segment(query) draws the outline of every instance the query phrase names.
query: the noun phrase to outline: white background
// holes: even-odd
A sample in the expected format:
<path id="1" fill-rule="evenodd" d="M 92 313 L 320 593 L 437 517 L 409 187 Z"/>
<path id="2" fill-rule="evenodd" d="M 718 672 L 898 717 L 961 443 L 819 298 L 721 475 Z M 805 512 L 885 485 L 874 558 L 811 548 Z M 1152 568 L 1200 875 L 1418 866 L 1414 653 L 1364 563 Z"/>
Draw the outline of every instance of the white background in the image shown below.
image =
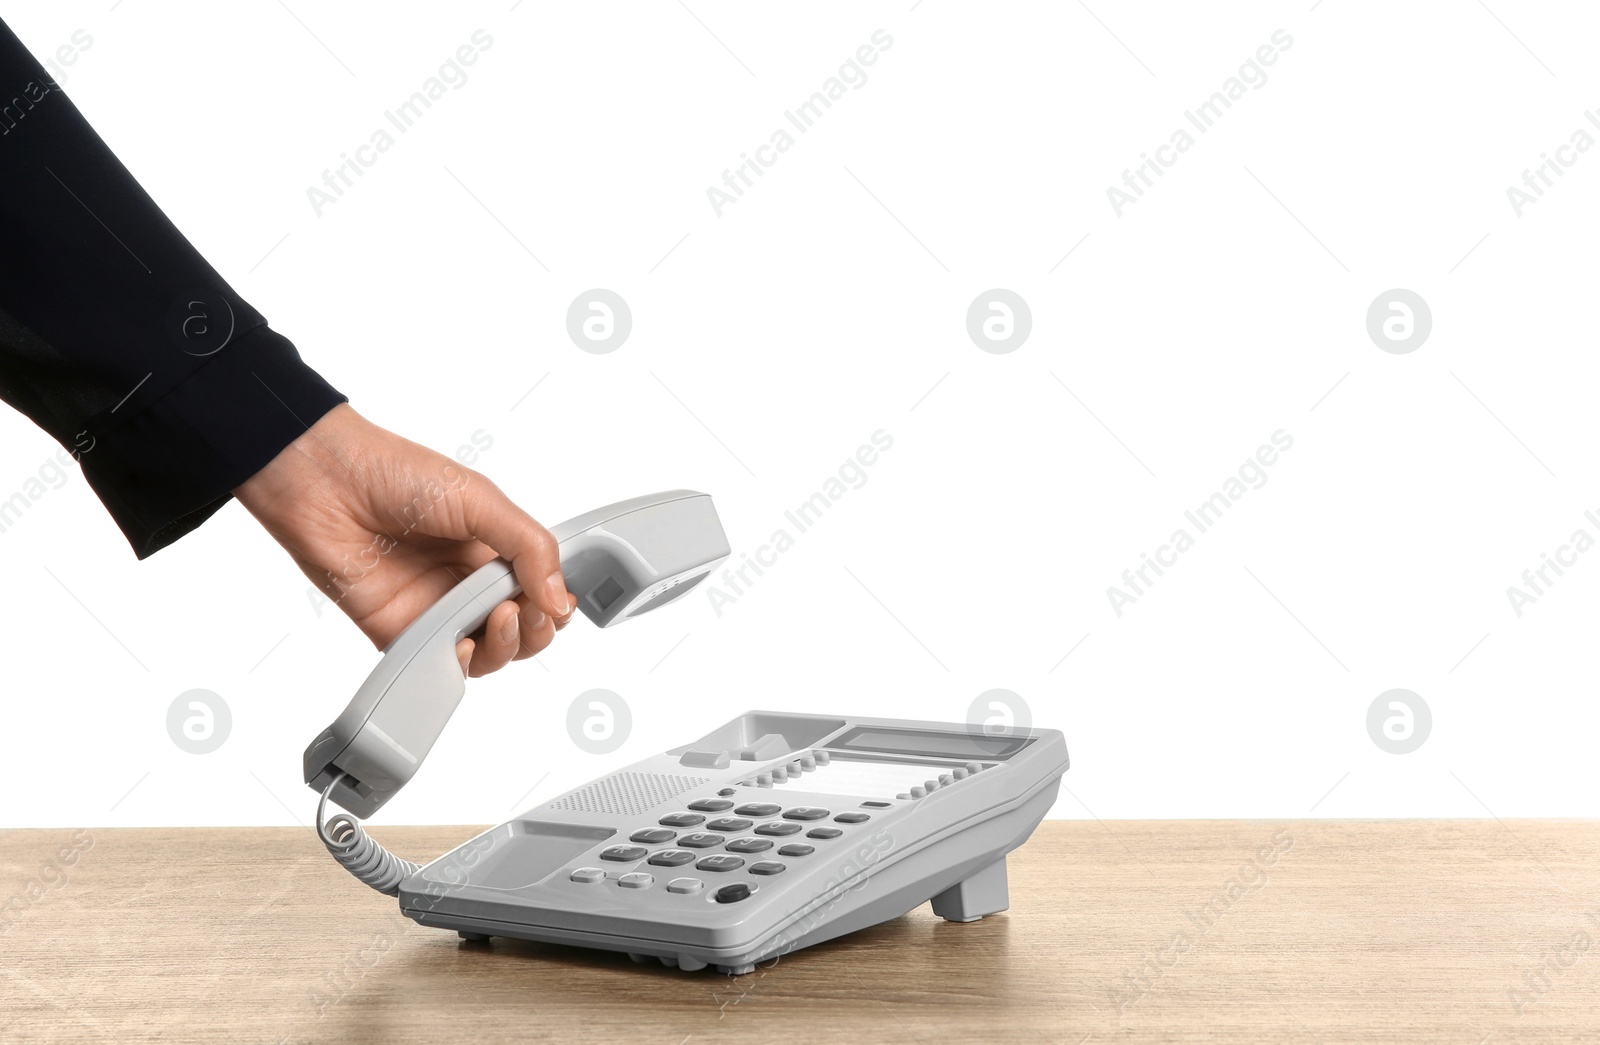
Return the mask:
<path id="1" fill-rule="evenodd" d="M 428 764 L 381 822 L 490 822 L 756 707 L 963 720 L 978 693 L 1002 687 L 1023 697 L 1036 724 L 1065 730 L 1074 759 L 1056 817 L 1563 816 L 1593 812 L 1595 553 L 1586 556 L 1518 618 L 1505 592 L 1597 510 L 1593 247 L 1600 155 L 1584 155 L 1520 218 L 1505 195 L 1600 104 L 1592 13 L 1580 5 L 1447 3 L 1031 4 L 560 4 L 66 3 L 10 3 L 8 23 L 41 58 L 83 29 L 94 39 L 61 81 L 72 100 L 215 267 L 370 418 L 443 451 L 490 436 L 478 465 L 547 524 L 621 497 L 676 486 L 712 491 L 737 553 L 755 550 L 879 428 L 895 440 L 866 477 L 720 617 L 702 595 L 608 633 L 578 620 L 545 655 L 476 682 Z M 141 564 L 76 473 L 0 536 L 6 708 L 0 787 L 8 825 L 308 824 L 315 797 L 300 782 L 300 754 L 376 663 L 376 652 L 337 611 L 315 612 L 302 576 L 238 505 Z M 305 193 L 481 27 L 494 39 L 469 74 L 320 218 Z M 1117 616 L 1105 593 L 1280 428 L 1294 447 L 1136 603 Z M 1294 44 L 1142 199 L 1117 217 L 1105 193 L 1281 28 Z M 849 92 L 720 218 L 705 193 L 881 28 L 894 42 Z M 564 329 L 568 303 L 592 286 L 618 291 L 632 306 L 633 335 L 610 356 L 580 352 Z M 1367 734 L 1367 706 L 1394 686 L 1420 693 L 1434 715 L 1427 743 L 1409 755 L 1384 753 Z M 619 752 L 587 755 L 566 734 L 567 705 L 596 686 L 624 696 L 634 728 Z M 1434 329 L 1412 354 L 1381 352 L 1365 332 L 1368 304 L 1395 286 L 1427 299 Z M 1031 304 L 1032 335 L 1011 354 L 980 352 L 965 330 L 969 303 L 998 286 Z M 195 687 L 227 701 L 233 732 L 215 754 L 192 756 L 167 737 L 167 706 Z M 24 417 L 0 413 L 0 498 L 20 488 L 56 450 Z"/>

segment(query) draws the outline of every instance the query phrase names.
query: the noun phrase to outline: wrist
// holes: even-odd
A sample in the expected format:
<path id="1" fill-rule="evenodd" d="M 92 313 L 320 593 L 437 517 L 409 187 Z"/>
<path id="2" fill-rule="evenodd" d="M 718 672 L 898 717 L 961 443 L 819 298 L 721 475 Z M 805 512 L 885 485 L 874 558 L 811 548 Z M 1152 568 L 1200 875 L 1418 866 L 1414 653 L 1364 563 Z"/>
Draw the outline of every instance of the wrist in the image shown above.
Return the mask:
<path id="1" fill-rule="evenodd" d="M 241 504 L 255 516 L 264 519 L 273 515 L 275 510 L 306 499 L 318 487 L 326 484 L 329 476 L 346 474 L 351 466 L 348 449 L 358 444 L 350 437 L 353 430 L 368 423 L 347 403 L 340 403 L 332 408 L 245 482 L 231 491 Z"/>

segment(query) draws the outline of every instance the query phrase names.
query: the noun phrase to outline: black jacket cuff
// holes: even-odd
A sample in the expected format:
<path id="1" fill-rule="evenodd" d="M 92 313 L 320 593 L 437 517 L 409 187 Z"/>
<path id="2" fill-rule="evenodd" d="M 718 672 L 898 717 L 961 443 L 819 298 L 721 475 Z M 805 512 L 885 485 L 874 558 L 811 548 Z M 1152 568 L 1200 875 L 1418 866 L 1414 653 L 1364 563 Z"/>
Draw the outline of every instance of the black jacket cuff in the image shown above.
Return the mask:
<path id="1" fill-rule="evenodd" d="M 153 390 L 151 401 L 140 403 L 139 389 L 113 411 L 93 420 L 74 448 L 86 478 L 142 560 L 199 526 L 231 499 L 231 491 L 252 476 L 345 397 L 305 363 L 289 340 L 262 325 L 239 334 L 174 388 Z"/>

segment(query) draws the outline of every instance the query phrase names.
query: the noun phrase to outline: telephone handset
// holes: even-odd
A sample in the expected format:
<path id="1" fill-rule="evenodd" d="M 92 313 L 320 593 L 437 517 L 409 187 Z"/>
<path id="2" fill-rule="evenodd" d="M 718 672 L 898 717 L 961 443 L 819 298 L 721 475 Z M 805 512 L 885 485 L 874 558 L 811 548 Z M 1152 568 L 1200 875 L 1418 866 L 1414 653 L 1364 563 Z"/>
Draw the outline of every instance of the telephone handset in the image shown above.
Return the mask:
<path id="1" fill-rule="evenodd" d="M 307 747 L 303 760 L 306 784 L 361 819 L 370 817 L 412 779 L 464 695 L 465 685 L 454 650 L 458 641 L 482 625 L 493 607 L 521 592 L 510 563 L 499 558 L 475 571 L 408 627 L 383 652 L 383 657 L 342 714 Z M 709 495 L 683 489 L 634 498 L 588 512 L 551 528 L 559 544 L 563 576 L 582 613 L 600 627 L 608 627 L 658 608 L 688 592 L 730 555 L 729 544 Z"/>

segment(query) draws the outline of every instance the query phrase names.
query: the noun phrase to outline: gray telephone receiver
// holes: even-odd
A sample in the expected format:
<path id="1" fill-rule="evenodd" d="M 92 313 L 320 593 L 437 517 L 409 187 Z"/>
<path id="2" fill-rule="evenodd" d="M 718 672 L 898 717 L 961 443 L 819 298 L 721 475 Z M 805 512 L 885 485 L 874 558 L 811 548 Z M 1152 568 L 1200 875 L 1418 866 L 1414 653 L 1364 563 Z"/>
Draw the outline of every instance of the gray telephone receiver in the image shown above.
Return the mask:
<path id="1" fill-rule="evenodd" d="M 426 757 L 464 694 L 465 684 L 454 650 L 457 641 L 482 625 L 493 607 L 521 592 L 509 562 L 499 558 L 475 571 L 408 627 L 390 646 L 343 713 L 307 747 L 304 757 L 305 783 L 359 818 L 369 817 L 405 786 Z M 551 528 L 559 543 L 563 575 L 583 614 L 602 628 L 650 611 L 685 594 L 730 555 L 729 545 L 709 495 L 682 489 L 635 498 L 589 512 Z"/>

